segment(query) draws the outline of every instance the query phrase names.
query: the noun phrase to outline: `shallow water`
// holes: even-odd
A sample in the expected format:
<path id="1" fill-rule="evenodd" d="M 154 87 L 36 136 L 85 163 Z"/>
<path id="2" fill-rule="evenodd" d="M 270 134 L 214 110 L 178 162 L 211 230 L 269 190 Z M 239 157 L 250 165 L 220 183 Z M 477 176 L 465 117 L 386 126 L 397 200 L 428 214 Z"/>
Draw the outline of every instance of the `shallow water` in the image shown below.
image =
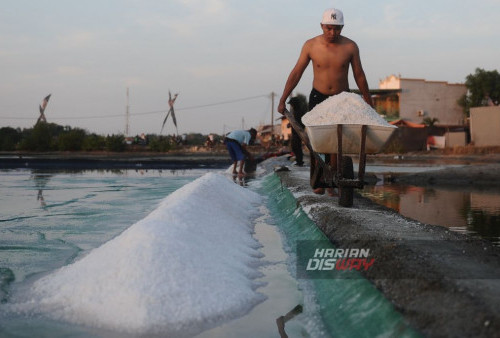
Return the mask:
<path id="1" fill-rule="evenodd" d="M 463 166 L 467 164 L 456 160 L 447 162 L 434 160 L 435 161 L 424 161 L 417 163 L 401 161 L 392 161 L 388 163 L 383 162 L 367 165 L 365 172 L 375 174 L 379 180 L 375 185 L 367 185 L 359 192 L 364 196 L 380 204 L 393 209 L 406 217 L 428 224 L 443 226 L 453 231 L 464 233 L 491 241 L 496 245 L 500 245 L 500 192 L 495 188 L 477 188 L 469 186 L 458 186 L 454 188 L 432 187 L 422 187 L 404 184 L 398 184 L 384 181 L 384 178 L 393 174 L 415 173 Z M 358 165 L 356 162 L 353 169 L 357 170 Z"/>
<path id="2" fill-rule="evenodd" d="M 443 226 L 453 231 L 465 233 L 492 241 L 495 245 L 500 245 L 500 192 L 496 189 L 480 189 L 469 187 L 456 189 L 392 184 L 388 183 L 374 186 L 365 186 L 361 194 L 384 206 L 394 209 L 402 215 L 424 223 Z"/>

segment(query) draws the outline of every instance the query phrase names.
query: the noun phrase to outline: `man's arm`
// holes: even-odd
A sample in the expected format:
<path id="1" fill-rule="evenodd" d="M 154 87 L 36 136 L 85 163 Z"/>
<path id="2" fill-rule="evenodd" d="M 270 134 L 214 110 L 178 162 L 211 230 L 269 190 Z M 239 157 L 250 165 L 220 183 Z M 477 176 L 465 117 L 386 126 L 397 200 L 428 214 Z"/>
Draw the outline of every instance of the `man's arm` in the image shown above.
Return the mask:
<path id="1" fill-rule="evenodd" d="M 290 95 L 299 82 L 301 78 L 303 73 L 307 67 L 310 61 L 309 50 L 309 41 L 304 44 L 302 49 L 298 60 L 295 66 L 292 70 L 286 82 L 284 90 L 282 95 L 277 109 L 279 113 L 284 113 L 286 100 Z"/>
<path id="2" fill-rule="evenodd" d="M 241 148 L 242 152 L 246 155 L 248 159 L 253 160 L 253 156 L 252 155 L 249 151 L 247 147 L 247 144 L 243 143 L 242 145 L 241 143 Z"/>
<path id="3" fill-rule="evenodd" d="M 366 103 L 373 107 L 373 102 L 370 95 L 367 80 L 361 63 L 359 50 L 356 44 L 354 44 L 353 56 L 351 62 L 353 73 L 354 78 L 357 85 Z"/>

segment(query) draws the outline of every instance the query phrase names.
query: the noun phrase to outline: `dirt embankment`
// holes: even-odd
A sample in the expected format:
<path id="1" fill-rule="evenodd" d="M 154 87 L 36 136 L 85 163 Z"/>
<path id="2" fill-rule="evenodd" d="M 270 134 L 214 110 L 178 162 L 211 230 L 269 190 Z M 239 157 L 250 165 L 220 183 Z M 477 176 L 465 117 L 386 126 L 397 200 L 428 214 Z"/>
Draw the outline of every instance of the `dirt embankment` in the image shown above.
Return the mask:
<path id="1" fill-rule="evenodd" d="M 461 186 L 470 186 L 483 187 L 500 186 L 500 163 L 493 163 L 491 164 L 472 164 L 459 167 L 453 167 L 440 170 L 397 176 L 393 179 L 399 183 L 418 185 L 430 185 Z"/>

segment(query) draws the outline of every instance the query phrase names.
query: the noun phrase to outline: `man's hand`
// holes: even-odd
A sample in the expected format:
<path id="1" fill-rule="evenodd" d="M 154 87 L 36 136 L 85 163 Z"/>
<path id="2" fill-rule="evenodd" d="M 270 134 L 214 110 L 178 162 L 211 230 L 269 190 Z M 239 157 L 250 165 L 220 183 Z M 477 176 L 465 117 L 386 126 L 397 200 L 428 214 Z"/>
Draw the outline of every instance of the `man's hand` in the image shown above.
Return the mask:
<path id="1" fill-rule="evenodd" d="M 285 102 L 280 101 L 278 107 L 277 106 L 277 110 L 280 114 L 284 114 L 285 108 L 286 110 Z"/>

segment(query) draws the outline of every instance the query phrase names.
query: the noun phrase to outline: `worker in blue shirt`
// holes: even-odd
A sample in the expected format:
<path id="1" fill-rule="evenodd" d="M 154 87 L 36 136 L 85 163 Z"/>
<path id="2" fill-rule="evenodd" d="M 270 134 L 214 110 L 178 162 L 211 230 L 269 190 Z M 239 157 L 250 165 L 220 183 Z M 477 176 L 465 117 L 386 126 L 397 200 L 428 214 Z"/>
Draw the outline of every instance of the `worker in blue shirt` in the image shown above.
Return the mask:
<path id="1" fill-rule="evenodd" d="M 229 154 L 233 162 L 233 174 L 238 174 L 239 178 L 240 177 L 244 176 L 243 169 L 245 159 L 247 156 L 250 160 L 253 158 L 249 151 L 248 151 L 246 147 L 254 142 L 257 135 L 257 131 L 253 128 L 247 130 L 237 130 L 233 131 L 226 136 L 225 141 Z M 237 172 L 237 165 L 240 161 L 239 170 Z"/>

